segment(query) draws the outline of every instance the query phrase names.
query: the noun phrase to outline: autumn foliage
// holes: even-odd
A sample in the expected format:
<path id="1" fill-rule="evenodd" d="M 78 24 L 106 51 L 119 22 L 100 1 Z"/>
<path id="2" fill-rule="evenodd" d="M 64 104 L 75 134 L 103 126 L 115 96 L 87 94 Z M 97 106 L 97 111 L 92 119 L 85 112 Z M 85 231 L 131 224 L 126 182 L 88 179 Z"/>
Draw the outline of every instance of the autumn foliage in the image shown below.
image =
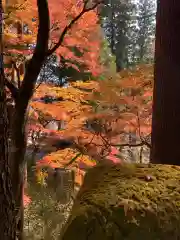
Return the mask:
<path id="1" fill-rule="evenodd" d="M 127 143 L 124 139 L 125 134 L 133 133 L 138 136 L 140 143 L 150 146 L 150 143 L 146 141 L 151 131 L 152 78 L 152 66 L 140 66 L 136 69 L 132 71 L 128 70 L 123 71 L 115 77 L 102 80 L 97 79 L 93 81 L 72 83 L 66 88 L 60 88 L 50 84 L 39 84 L 30 103 L 29 114 L 29 118 L 26 130 L 28 137 L 28 147 L 38 152 L 39 148 L 47 154 L 36 162 L 37 171 L 37 178 L 39 182 L 42 182 L 43 175 L 41 170 L 43 166 L 47 165 L 53 168 L 58 167 L 65 167 L 72 168 L 76 173 L 76 183 L 80 185 L 82 184 L 84 174 L 88 168 L 105 159 L 116 163 L 123 162 L 120 146 Z M 8 4 L 4 5 L 6 15 L 5 24 L 5 47 L 6 53 L 5 64 L 5 69 L 7 75 L 16 71 L 18 80 L 22 78 L 24 73 L 25 63 L 32 54 L 36 41 L 38 21 L 37 14 L 36 1 L 32 0 L 24 1 L 12 1 Z M 73 26 L 66 34 L 62 44 L 55 52 L 60 65 L 62 58 L 68 60 L 68 64 L 79 70 L 77 63 L 86 65 L 91 73 L 95 75 L 99 75 L 104 67 L 99 65 L 100 43 L 98 18 L 96 9 L 84 14 Z M 53 48 L 57 42 L 60 35 L 72 19 L 76 18 L 81 11 L 83 6 L 83 1 L 69 0 L 54 0 L 49 2 L 51 25 L 49 49 Z M 59 140 L 65 140 L 72 141 L 72 145 L 64 149 L 57 148 Z M 54 129 L 50 129 L 46 126 L 52 121 L 62 123 L 64 127 Z M 43 100 L 47 95 L 55 99 L 49 103 Z M 79 55 L 75 55 L 75 49 L 79 51 Z M 61 8 L 61 14 L 58 13 Z"/>
<path id="2" fill-rule="evenodd" d="M 138 135 L 144 137 L 150 134 L 151 130 L 152 95 L 153 77 L 153 70 L 151 65 L 143 65 L 139 66 L 133 70 L 124 70 L 114 79 L 111 78 L 98 82 L 99 84 L 98 88 L 92 96 L 92 99 L 96 100 L 97 105 L 96 110 L 99 114 L 107 119 L 111 120 L 116 119 L 116 123 L 114 127 L 112 125 L 112 130 L 114 129 L 114 133 L 116 136 L 116 130 L 128 132 L 134 132 Z"/>
<path id="3" fill-rule="evenodd" d="M 4 35 L 6 55 L 5 62 L 7 67 L 11 66 L 12 61 L 16 63 L 17 68 L 22 68 L 21 64 L 25 62 L 33 52 L 36 41 L 38 22 L 36 1 L 32 0 L 25 1 L 23 0 L 19 0 L 15 1 L 11 0 L 4 4 L 5 14 L 6 14 Z M 55 52 L 58 58 L 59 64 L 61 64 L 61 59 L 62 57 L 66 59 L 68 64 L 79 70 L 76 62 L 79 64 L 85 64 L 88 70 L 95 75 L 99 74 L 101 70 L 98 59 L 99 59 L 100 43 L 98 33 L 99 28 L 96 10 L 92 10 L 84 14 L 67 33 L 62 45 Z M 51 25 L 49 48 L 52 48 L 57 42 L 64 29 L 69 23 L 73 19 L 81 12 L 84 4 L 83 1 L 71 0 L 63 1 L 65 0 L 54 0 L 49 2 Z M 74 49 L 79 51 L 78 56 L 75 52 Z M 61 8 L 61 14 L 59 11 Z"/>
<path id="4" fill-rule="evenodd" d="M 50 153 L 38 161 L 37 166 L 38 172 L 38 178 L 41 183 L 43 175 L 40 168 L 46 165 L 53 167 L 67 167 L 75 170 L 76 174 L 76 183 L 81 185 L 86 169 L 101 161 L 105 158 L 109 161 L 118 162 L 123 162 L 121 155 L 121 146 L 130 144 L 124 139 L 124 135 L 132 132 L 136 134 L 138 140 L 137 145 L 145 145 L 150 147 L 149 137 L 151 129 L 151 115 L 152 93 L 152 66 L 139 66 L 135 71 L 124 71 L 114 79 L 101 80 L 97 81 L 91 81 L 84 83 L 80 81 L 72 84 L 66 88 L 61 88 L 50 85 L 42 84 L 36 91 L 31 103 L 31 107 L 29 123 L 28 127 L 30 136 L 31 130 L 40 131 L 45 134 L 43 140 L 44 145 L 43 149 L 48 149 Z M 66 121 L 66 126 L 64 129 L 54 130 L 47 129 L 43 123 L 53 120 L 61 120 Z M 74 145 L 63 150 L 52 146 L 61 139 L 73 139 Z M 45 95 L 53 96 L 57 101 L 50 103 L 37 101 Z M 92 122 L 90 130 L 86 125 L 87 121 Z"/>

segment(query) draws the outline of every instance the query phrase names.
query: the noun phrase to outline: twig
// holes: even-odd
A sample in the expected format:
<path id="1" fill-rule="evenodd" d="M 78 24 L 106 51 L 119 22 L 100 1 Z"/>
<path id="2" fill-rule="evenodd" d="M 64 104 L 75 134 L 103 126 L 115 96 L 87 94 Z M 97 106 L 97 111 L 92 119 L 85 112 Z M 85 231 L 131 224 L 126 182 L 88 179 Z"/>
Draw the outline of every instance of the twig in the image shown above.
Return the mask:
<path id="1" fill-rule="evenodd" d="M 111 144 L 111 146 L 116 147 L 135 147 L 146 146 L 151 149 L 151 145 L 145 141 L 141 141 L 140 143 L 134 144 L 125 143 L 123 144 Z"/>
<path id="2" fill-rule="evenodd" d="M 61 36 L 60 36 L 59 40 L 56 45 L 52 48 L 48 50 L 47 55 L 48 56 L 52 55 L 61 45 L 64 40 L 65 37 L 67 33 L 78 20 L 86 13 L 94 9 L 100 4 L 104 1 L 99 1 L 96 3 L 92 5 L 94 6 L 87 8 L 86 9 L 88 1 L 86 0 L 84 4 L 84 6 L 81 12 L 66 26 L 62 32 Z"/>

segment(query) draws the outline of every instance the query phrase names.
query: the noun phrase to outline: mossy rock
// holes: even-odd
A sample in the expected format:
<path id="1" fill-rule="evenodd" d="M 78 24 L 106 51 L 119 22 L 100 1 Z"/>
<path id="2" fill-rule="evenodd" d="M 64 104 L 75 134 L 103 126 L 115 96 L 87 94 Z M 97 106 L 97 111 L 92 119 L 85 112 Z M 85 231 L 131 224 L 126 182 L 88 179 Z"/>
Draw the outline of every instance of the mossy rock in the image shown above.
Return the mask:
<path id="1" fill-rule="evenodd" d="M 70 218 L 64 228 L 61 237 L 62 240 L 72 240 L 76 239 L 81 240 L 111 240 L 115 239 L 122 240 L 175 240 L 180 239 L 180 167 L 176 166 L 158 165 L 142 165 L 138 164 L 116 165 L 107 163 L 95 167 L 89 170 L 86 175 L 82 186 L 75 201 Z"/>

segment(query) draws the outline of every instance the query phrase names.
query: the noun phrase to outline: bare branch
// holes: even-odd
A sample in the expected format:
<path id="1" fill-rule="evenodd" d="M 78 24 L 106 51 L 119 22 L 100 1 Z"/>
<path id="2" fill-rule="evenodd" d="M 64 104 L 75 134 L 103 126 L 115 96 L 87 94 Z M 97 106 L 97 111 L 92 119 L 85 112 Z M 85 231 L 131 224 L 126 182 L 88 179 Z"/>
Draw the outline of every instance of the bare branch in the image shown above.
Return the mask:
<path id="1" fill-rule="evenodd" d="M 145 145 L 149 148 L 151 149 L 151 144 L 150 144 L 146 141 L 144 137 L 143 138 L 141 134 L 141 130 L 140 119 L 139 113 L 137 110 L 138 127 L 138 132 L 140 139 L 143 144 L 144 145 Z"/>
<path id="2" fill-rule="evenodd" d="M 123 144 L 111 144 L 111 146 L 116 147 L 134 147 L 147 146 L 149 148 L 151 148 L 151 144 L 149 144 L 149 143 L 145 141 L 141 141 L 140 143 L 134 144 L 125 143 Z"/>

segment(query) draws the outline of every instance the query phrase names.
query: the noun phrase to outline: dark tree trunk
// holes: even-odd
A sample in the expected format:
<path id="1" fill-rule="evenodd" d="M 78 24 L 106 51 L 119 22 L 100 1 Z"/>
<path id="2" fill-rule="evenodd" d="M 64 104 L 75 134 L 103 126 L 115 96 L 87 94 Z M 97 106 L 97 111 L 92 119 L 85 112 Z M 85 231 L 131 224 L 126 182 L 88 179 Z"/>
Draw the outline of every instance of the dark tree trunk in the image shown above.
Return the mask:
<path id="1" fill-rule="evenodd" d="M 157 10 L 156 36 L 155 53 L 155 68 L 154 91 L 153 117 L 152 124 L 152 143 L 151 162 L 165 164 L 180 165 L 180 41 L 180 0 L 159 0 Z"/>
<path id="2" fill-rule="evenodd" d="M 14 200 L 12 190 L 12 183 L 10 175 L 8 157 L 8 125 L 7 112 L 5 100 L 5 93 L 3 85 L 3 76 L 4 75 L 0 74 L 0 220 L 0 227 L 1 231 L 0 234 L 0 239 L 7 240 L 15 240 L 16 232 L 15 210 Z"/>
<path id="3" fill-rule="evenodd" d="M 3 27 L 2 18 L 2 2 L 0 2 L 0 19 L 1 17 L 0 26 L 0 231 L 0 239 L 5 240 L 15 240 L 16 238 L 16 229 L 15 212 L 15 208 L 13 195 L 12 190 L 12 184 L 9 165 L 8 156 L 8 120 L 6 103 L 5 86 L 4 74 L 3 65 L 3 46 L 2 31 Z"/>
<path id="4" fill-rule="evenodd" d="M 24 178 L 26 162 L 24 158 L 26 149 L 26 134 L 25 129 L 27 117 L 28 104 L 33 94 L 36 82 L 38 76 L 42 66 L 47 56 L 48 47 L 49 31 L 49 13 L 48 4 L 47 0 L 37 0 L 38 11 L 39 19 L 39 23 L 36 47 L 33 54 L 32 58 L 28 62 L 26 70 L 23 81 L 18 91 L 18 95 L 16 99 L 15 110 L 14 110 L 12 126 L 11 151 L 10 156 L 11 170 L 11 174 L 13 181 L 13 193 L 15 198 L 16 208 L 16 216 L 18 239 L 21 240 L 23 239 L 23 226 L 24 218 L 23 220 L 24 211 L 23 200 Z"/>
<path id="5" fill-rule="evenodd" d="M 5 240 L 15 240 L 16 234 L 15 208 L 13 195 L 12 190 L 12 185 L 9 168 L 8 155 L 8 122 L 6 105 L 5 98 L 5 91 L 3 81 L 3 75 L 1 70 L 0 79 L 0 220 L 0 228 L 1 230 L 0 235 L 0 239 Z"/>

